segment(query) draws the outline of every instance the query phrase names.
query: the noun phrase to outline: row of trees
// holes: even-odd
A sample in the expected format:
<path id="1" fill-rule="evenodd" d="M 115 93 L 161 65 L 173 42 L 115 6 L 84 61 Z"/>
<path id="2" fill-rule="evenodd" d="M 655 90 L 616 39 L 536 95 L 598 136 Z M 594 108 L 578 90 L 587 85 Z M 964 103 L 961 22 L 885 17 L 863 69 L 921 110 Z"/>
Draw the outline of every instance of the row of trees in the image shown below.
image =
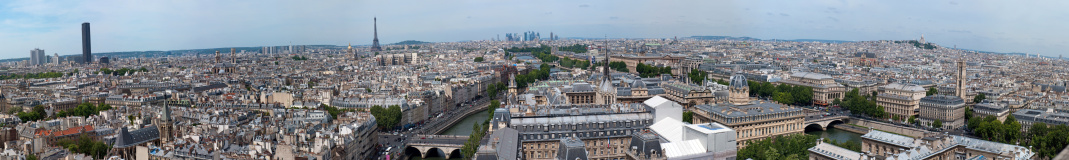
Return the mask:
<path id="1" fill-rule="evenodd" d="M 775 101 L 785 104 L 804 105 L 809 105 L 812 103 L 813 93 L 812 88 L 807 86 L 797 86 L 785 84 L 773 85 L 769 82 L 764 82 L 748 81 L 751 96 L 769 97 Z"/>
<path id="2" fill-rule="evenodd" d="M 532 55 L 539 59 L 543 61 L 543 63 L 549 63 L 558 61 L 560 58 L 557 56 L 550 54 L 550 52 L 546 51 L 534 51 L 536 52 L 532 52 Z"/>
<path id="3" fill-rule="evenodd" d="M 994 141 L 1002 143 L 1013 144 L 1017 142 L 1024 135 L 1021 135 L 1022 125 L 1012 116 L 1007 116 L 1006 120 L 1001 122 L 994 116 L 989 116 L 982 118 L 972 117 L 967 122 L 968 128 L 973 131 L 974 134 L 986 140 Z"/>
<path id="4" fill-rule="evenodd" d="M 293 60 L 298 60 L 296 61 L 304 60 L 308 60 L 308 58 L 304 56 L 294 56 L 290 58 Z"/>
<path id="5" fill-rule="evenodd" d="M 516 81 L 518 89 L 519 88 L 526 88 L 528 84 L 528 83 L 532 83 L 536 81 L 537 80 L 544 80 L 549 78 L 550 66 L 544 63 L 540 66 L 540 70 L 532 70 L 530 71 L 526 74 L 521 74 L 516 76 Z"/>
<path id="6" fill-rule="evenodd" d="M 400 107 L 396 105 L 392 105 L 387 108 L 383 108 L 382 106 L 376 105 L 370 108 L 369 111 L 376 119 L 377 126 L 380 128 L 391 128 L 397 125 L 402 117 L 402 113 Z"/>
<path id="7" fill-rule="evenodd" d="M 86 102 L 78 105 L 74 108 L 69 109 L 60 111 L 56 113 L 56 117 L 62 117 L 75 116 L 86 117 L 94 115 L 98 115 L 100 111 L 111 110 L 113 107 L 107 104 L 94 105 L 91 103 Z"/>
<path id="8" fill-rule="evenodd" d="M 485 61 L 484 57 L 480 57 L 482 56 L 474 58 L 474 62 L 481 62 Z"/>
<path id="9" fill-rule="evenodd" d="M 1052 158 L 1056 155 L 1068 145 L 1069 145 L 1069 126 L 1063 125 L 1058 125 L 1051 127 L 1044 123 L 1034 123 L 1028 131 L 1030 140 L 1027 144 L 1033 147 L 1032 151 L 1036 152 L 1037 156 L 1041 157 Z"/>
<path id="10" fill-rule="evenodd" d="M 492 84 L 488 85 L 487 89 L 488 97 L 491 99 L 495 99 L 499 92 L 507 90 L 508 89 L 506 85 L 505 84 L 501 82 L 499 82 Z"/>
<path id="11" fill-rule="evenodd" d="M 31 111 L 29 112 L 23 112 L 20 107 L 14 107 L 15 111 L 19 112 L 15 115 L 25 122 L 42 120 L 47 117 L 47 113 L 42 105 L 38 105 L 34 107 L 33 107 Z"/>
<path id="12" fill-rule="evenodd" d="M 764 160 L 803 160 L 808 158 L 808 149 L 816 145 L 817 136 L 806 134 L 792 134 L 794 135 L 781 136 L 777 136 L 754 142 L 738 151 L 737 154 L 738 159 L 746 159 L 748 158 Z"/>
<path id="13" fill-rule="evenodd" d="M 662 74 L 672 74 L 671 72 L 672 68 L 669 66 L 660 67 L 638 63 L 636 67 L 636 71 L 638 72 L 640 76 L 645 78 L 654 77 L 658 76 Z"/>
<path id="14" fill-rule="evenodd" d="M 608 67 L 617 71 L 622 72 L 630 72 L 625 62 L 616 61 L 614 62 L 609 62 Z M 603 65 L 600 63 L 598 64 L 595 65 L 598 66 Z"/>
<path id="15" fill-rule="evenodd" d="M 331 106 L 325 104 L 321 104 L 320 107 L 321 108 L 322 108 L 328 112 L 328 114 L 330 114 L 332 119 L 337 119 L 338 115 L 339 114 L 345 112 L 350 112 L 354 110 L 352 109 L 343 109 Z"/>
<path id="16" fill-rule="evenodd" d="M 589 61 L 585 60 L 575 59 L 565 57 L 561 59 L 560 60 L 558 64 L 562 67 L 571 68 L 588 68 L 591 66 Z"/>
<path id="17" fill-rule="evenodd" d="M 532 53 L 537 51 L 544 52 L 549 52 L 550 50 L 550 48 L 548 46 L 544 45 L 541 46 L 543 47 L 528 47 L 522 48 L 514 47 L 507 49 L 505 49 L 505 51 L 510 52 L 532 52 Z"/>
<path id="18" fill-rule="evenodd" d="M 112 147 L 104 142 L 99 141 L 95 141 L 91 138 L 85 135 L 83 135 L 75 140 L 69 139 L 61 139 L 56 141 L 56 144 L 65 148 L 72 152 L 85 154 L 98 159 L 104 159 L 108 152 Z"/>
<path id="19" fill-rule="evenodd" d="M 585 53 L 588 51 L 587 48 L 589 46 L 580 44 L 576 44 L 574 45 L 568 46 L 558 47 L 558 50 L 563 51 L 568 51 L 576 53 Z"/>
<path id="20" fill-rule="evenodd" d="M 861 114 L 877 118 L 882 118 L 887 115 L 885 111 L 883 106 L 876 105 L 875 99 L 875 95 L 861 95 L 858 90 L 859 89 L 855 88 L 850 91 L 846 92 L 845 101 L 840 101 L 839 99 L 835 99 L 832 104 L 837 104 L 843 107 L 848 110 L 852 113 L 857 114 Z"/>
<path id="21" fill-rule="evenodd" d="M 0 80 L 17 79 L 35 79 L 52 78 L 56 78 L 64 76 L 65 74 L 61 72 L 43 72 L 39 73 L 36 73 L 18 74 L 0 75 Z"/>

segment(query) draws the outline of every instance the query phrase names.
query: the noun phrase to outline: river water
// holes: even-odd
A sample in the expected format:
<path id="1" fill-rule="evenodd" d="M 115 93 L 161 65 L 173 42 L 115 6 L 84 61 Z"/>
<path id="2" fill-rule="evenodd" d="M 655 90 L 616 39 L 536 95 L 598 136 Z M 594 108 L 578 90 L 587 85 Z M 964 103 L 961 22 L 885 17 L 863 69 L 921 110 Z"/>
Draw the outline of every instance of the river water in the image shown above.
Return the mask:
<path id="1" fill-rule="evenodd" d="M 480 125 L 489 117 L 489 113 L 485 111 L 479 112 L 466 117 L 453 126 L 439 135 L 453 135 L 468 136 L 472 134 L 474 124 L 479 123 Z"/>
<path id="2" fill-rule="evenodd" d="M 861 143 L 861 137 L 860 139 L 861 134 L 856 133 L 843 130 L 832 127 L 823 131 L 809 131 L 804 133 L 814 135 L 827 139 L 833 139 L 839 142 L 843 142 L 852 141 L 856 143 Z"/>

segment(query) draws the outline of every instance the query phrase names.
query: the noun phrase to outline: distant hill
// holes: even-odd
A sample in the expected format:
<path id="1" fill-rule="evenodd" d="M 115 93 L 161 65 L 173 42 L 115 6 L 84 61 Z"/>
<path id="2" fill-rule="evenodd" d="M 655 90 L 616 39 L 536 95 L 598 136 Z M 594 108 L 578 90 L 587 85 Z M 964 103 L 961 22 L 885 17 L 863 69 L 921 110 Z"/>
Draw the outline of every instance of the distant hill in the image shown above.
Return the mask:
<path id="1" fill-rule="evenodd" d="M 431 42 L 427 42 L 412 40 L 405 40 L 407 41 L 403 41 L 392 44 L 395 45 L 415 45 L 429 43 Z"/>
<path id="2" fill-rule="evenodd" d="M 134 51 L 114 52 L 94 53 L 92 54 L 95 60 L 101 57 L 120 58 L 143 57 L 149 58 L 170 56 L 173 55 L 179 55 L 192 53 L 196 53 L 205 56 L 213 55 L 217 51 L 222 54 L 229 54 L 231 49 L 232 48 L 210 48 L 208 49 L 189 49 L 181 50 L 159 51 Z M 247 52 L 260 52 L 263 47 L 258 46 L 256 47 L 231 47 L 238 52 L 244 50 Z M 328 45 L 303 45 L 306 49 L 327 48 L 344 48 L 344 46 Z M 29 58 L 26 57 L 22 58 L 2 59 L 0 62 L 6 62 L 28 60 Z M 67 58 L 74 57 L 79 57 L 82 55 L 61 55 L 61 57 Z M 279 47 L 278 49 L 284 50 L 289 46 L 272 46 L 275 47 Z M 301 45 L 293 45 L 295 50 Z"/>
<path id="3" fill-rule="evenodd" d="M 692 38 L 702 40 L 729 40 L 748 41 L 761 41 L 761 39 L 754 38 L 748 37 L 741 37 L 721 36 L 692 36 L 688 38 Z"/>
<path id="4" fill-rule="evenodd" d="M 830 40 L 812 39 L 796 39 L 792 40 L 786 40 L 786 41 L 805 42 L 811 42 L 828 43 L 843 43 L 854 42 L 854 41 L 836 40 Z"/>
<path id="5" fill-rule="evenodd" d="M 726 40 L 749 41 L 769 41 L 774 40 L 783 41 L 806 42 L 832 43 L 844 43 L 853 42 L 855 41 L 835 40 L 810 39 L 795 39 L 791 40 L 777 39 L 769 39 L 767 40 L 749 37 L 742 37 L 722 36 L 691 36 L 691 38 L 702 40 Z"/>

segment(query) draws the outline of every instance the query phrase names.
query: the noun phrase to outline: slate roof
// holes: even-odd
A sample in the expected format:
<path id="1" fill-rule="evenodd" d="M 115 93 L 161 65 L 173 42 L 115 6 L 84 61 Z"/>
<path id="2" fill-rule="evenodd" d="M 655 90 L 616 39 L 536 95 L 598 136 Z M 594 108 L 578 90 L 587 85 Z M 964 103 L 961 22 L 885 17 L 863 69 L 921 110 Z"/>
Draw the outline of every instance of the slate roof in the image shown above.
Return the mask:
<path id="1" fill-rule="evenodd" d="M 129 131 L 125 126 L 121 129 L 117 137 L 113 146 L 115 148 L 126 148 L 138 145 L 147 142 L 159 139 L 159 132 L 158 128 L 154 125 L 146 127 L 137 130 Z"/>
<path id="2" fill-rule="evenodd" d="M 508 159 L 506 160 L 518 159 L 518 153 L 517 153 L 519 146 L 518 131 L 514 129 L 510 128 L 502 128 L 502 129 L 495 131 L 492 137 L 498 140 L 498 144 L 496 145 L 497 157 L 500 159 Z"/>

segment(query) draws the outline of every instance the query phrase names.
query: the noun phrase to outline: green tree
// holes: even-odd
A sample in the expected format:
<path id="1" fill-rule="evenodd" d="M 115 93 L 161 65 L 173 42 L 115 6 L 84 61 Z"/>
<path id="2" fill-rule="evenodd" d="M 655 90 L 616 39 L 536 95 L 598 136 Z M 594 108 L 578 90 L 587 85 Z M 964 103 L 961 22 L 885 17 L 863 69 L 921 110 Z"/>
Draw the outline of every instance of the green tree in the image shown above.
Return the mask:
<path id="1" fill-rule="evenodd" d="M 936 120 L 932 123 L 932 127 L 937 128 L 941 128 L 942 126 L 942 121 L 940 120 Z"/>
<path id="2" fill-rule="evenodd" d="M 938 93 L 938 90 L 934 87 L 932 88 L 931 88 L 926 92 L 926 96 L 929 96 L 934 95 Z"/>
<path id="3" fill-rule="evenodd" d="M 687 75 L 689 79 L 692 83 L 702 84 L 704 81 L 708 73 L 697 69 L 692 69 Z"/>
<path id="4" fill-rule="evenodd" d="M 972 103 L 979 103 L 986 99 L 986 95 L 982 93 L 978 93 L 980 94 L 975 95 L 972 101 L 974 102 Z"/>
<path id="5" fill-rule="evenodd" d="M 737 155 L 738 159 L 746 159 L 748 158 L 765 160 L 770 159 L 782 159 L 781 155 L 799 155 L 796 157 L 808 157 L 808 149 L 816 145 L 817 136 L 805 134 L 792 134 L 794 135 L 779 136 L 775 136 L 752 142 L 747 146 L 738 150 Z M 777 154 L 771 155 L 769 153 L 773 148 Z"/>
<path id="6" fill-rule="evenodd" d="M 971 107 L 966 107 L 965 110 L 965 116 L 964 118 L 968 120 L 969 119 L 971 119 L 974 115 L 973 111 Z"/>
<path id="7" fill-rule="evenodd" d="M 1010 143 L 1017 142 L 1018 140 L 1022 135 L 1021 136 L 1022 130 L 1022 125 L 1013 117 L 1015 116 L 1010 115 L 1003 121 L 1003 125 L 1001 128 L 1002 132 L 1003 132 L 1002 136 L 1003 140 L 1000 142 L 1006 143 Z"/>
<path id="8" fill-rule="evenodd" d="M 484 60 L 484 58 L 480 56 L 481 57 L 476 57 L 474 60 L 474 62 L 483 62 Z"/>
<path id="9" fill-rule="evenodd" d="M 683 122 L 692 123 L 693 123 L 693 112 L 689 111 L 684 111 L 682 116 Z"/>
<path id="10" fill-rule="evenodd" d="M 910 116 L 908 120 L 908 123 L 912 124 L 916 124 L 916 115 L 912 116 Z"/>

